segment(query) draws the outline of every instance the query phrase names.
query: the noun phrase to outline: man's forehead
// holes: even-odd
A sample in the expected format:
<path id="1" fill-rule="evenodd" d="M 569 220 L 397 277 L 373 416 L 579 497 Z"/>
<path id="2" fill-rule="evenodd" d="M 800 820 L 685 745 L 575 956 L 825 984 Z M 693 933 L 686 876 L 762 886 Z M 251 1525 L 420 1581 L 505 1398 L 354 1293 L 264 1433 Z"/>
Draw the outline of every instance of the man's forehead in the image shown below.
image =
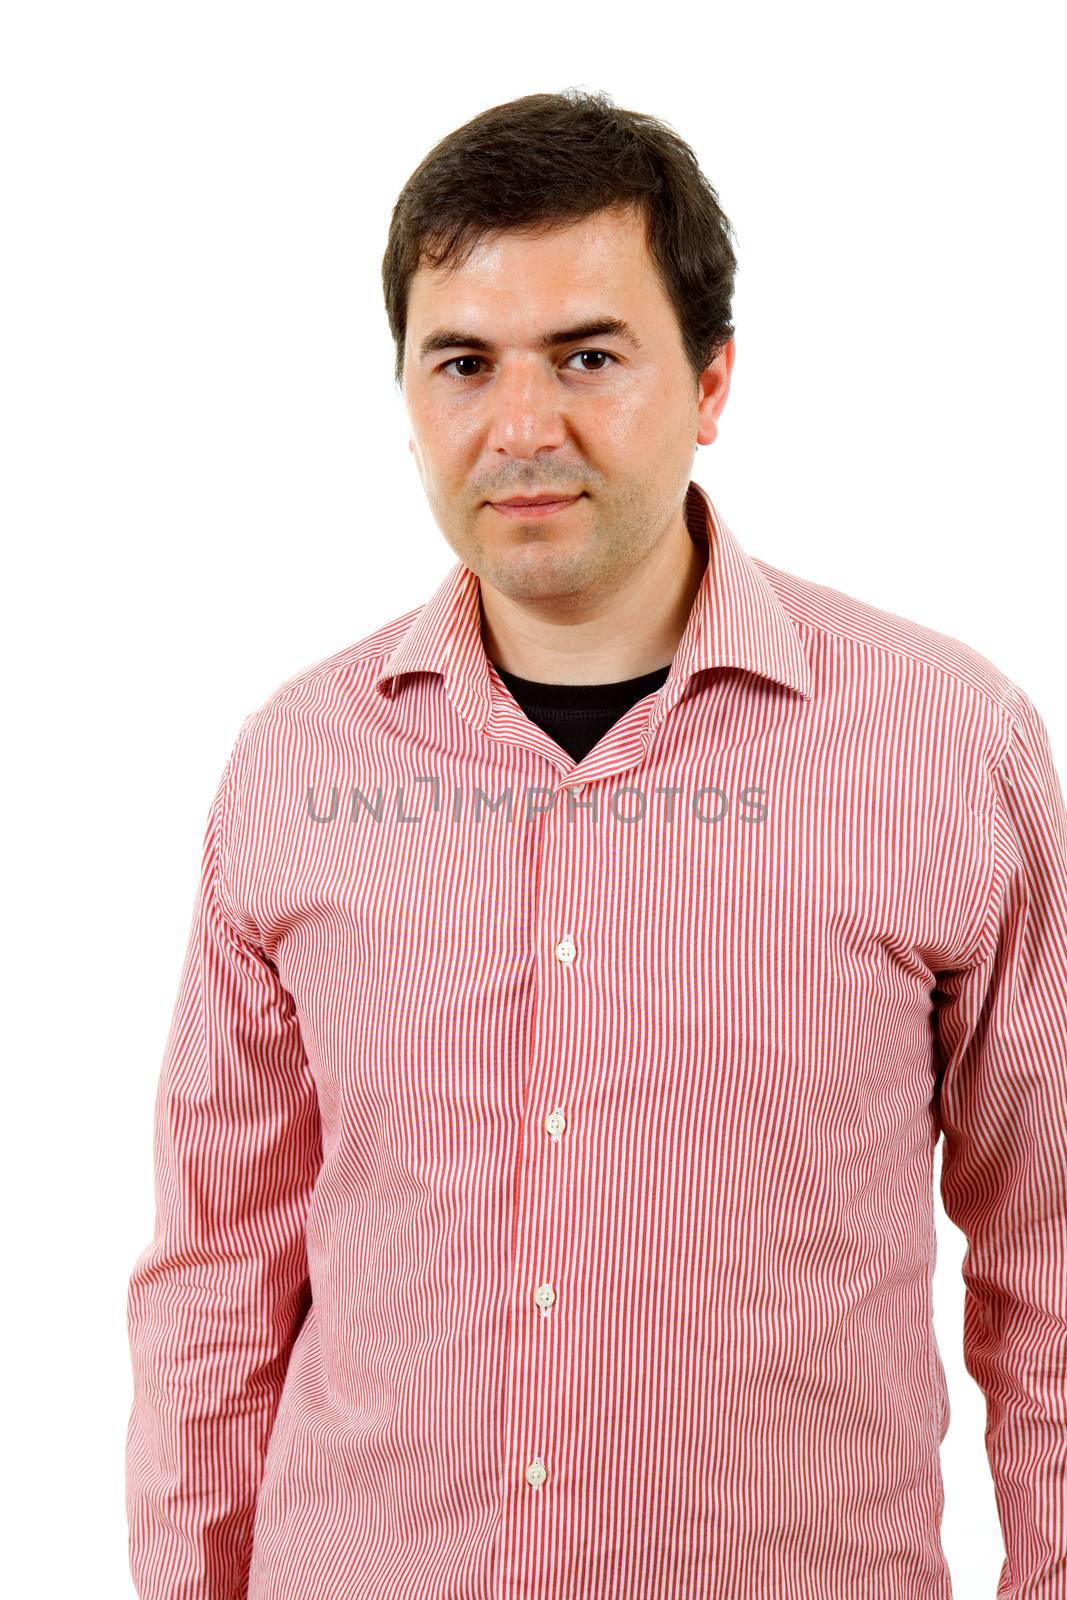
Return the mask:
<path id="1" fill-rule="evenodd" d="M 616 213 L 602 212 L 576 222 L 531 232 L 521 229 L 496 230 L 476 238 L 464 251 L 461 263 L 447 262 L 437 265 L 423 259 L 411 280 L 412 291 L 418 284 L 424 292 L 456 290 L 464 284 L 474 282 L 485 289 L 502 280 L 513 280 L 516 271 L 535 277 L 563 269 L 573 278 L 602 282 L 605 274 L 621 278 L 650 261 L 642 225 L 633 219 L 622 220 Z"/>
<path id="2" fill-rule="evenodd" d="M 577 252 L 565 259 L 519 253 L 494 253 L 489 249 L 480 255 L 477 250 L 457 272 L 421 266 L 409 282 L 408 323 L 435 324 L 445 319 L 450 327 L 475 329 L 476 323 L 491 319 L 528 338 L 540 339 L 549 331 L 612 319 L 630 324 L 619 333 L 632 335 L 644 291 L 656 289 L 653 267 L 619 251 Z"/>

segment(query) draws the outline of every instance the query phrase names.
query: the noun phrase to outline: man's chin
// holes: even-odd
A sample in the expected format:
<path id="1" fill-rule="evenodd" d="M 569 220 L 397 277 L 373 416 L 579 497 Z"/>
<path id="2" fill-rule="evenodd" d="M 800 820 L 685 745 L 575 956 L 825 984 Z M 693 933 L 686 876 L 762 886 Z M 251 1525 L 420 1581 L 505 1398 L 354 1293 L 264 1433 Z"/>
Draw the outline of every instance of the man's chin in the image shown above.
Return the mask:
<path id="1" fill-rule="evenodd" d="M 525 546 L 502 555 L 498 553 L 486 563 L 486 581 L 504 595 L 516 601 L 562 601 L 568 598 L 577 598 L 587 593 L 594 576 L 580 551 L 573 550 L 565 553 L 542 542 Z"/>

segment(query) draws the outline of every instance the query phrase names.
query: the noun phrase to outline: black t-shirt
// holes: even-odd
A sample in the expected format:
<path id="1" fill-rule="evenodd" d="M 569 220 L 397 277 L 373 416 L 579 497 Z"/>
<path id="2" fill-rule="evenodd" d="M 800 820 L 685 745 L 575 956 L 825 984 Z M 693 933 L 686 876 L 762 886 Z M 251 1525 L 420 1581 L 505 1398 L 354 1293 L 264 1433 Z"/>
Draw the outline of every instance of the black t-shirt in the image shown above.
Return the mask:
<path id="1" fill-rule="evenodd" d="M 527 717 L 545 731 L 578 762 L 634 703 L 663 686 L 670 670 L 670 664 L 638 677 L 611 683 L 574 685 L 536 682 L 505 671 L 494 663 L 499 676 Z"/>

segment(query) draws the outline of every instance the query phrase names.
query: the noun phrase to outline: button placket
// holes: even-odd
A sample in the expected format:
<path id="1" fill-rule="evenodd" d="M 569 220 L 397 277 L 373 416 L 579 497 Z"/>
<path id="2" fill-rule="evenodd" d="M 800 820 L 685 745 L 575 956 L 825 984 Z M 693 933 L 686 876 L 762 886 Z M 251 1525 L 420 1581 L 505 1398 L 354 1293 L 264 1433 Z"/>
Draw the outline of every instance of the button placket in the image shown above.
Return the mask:
<path id="1" fill-rule="evenodd" d="M 526 1254 L 515 1266 L 529 1283 L 525 1329 L 519 1316 L 520 1337 L 512 1348 L 512 1358 L 531 1381 L 534 1371 L 540 1373 L 536 1392 L 518 1385 L 513 1390 L 521 1409 L 510 1417 L 520 1440 L 525 1427 L 536 1426 L 554 1413 L 559 1400 L 558 1388 L 563 1379 L 552 1364 L 560 1360 L 570 1361 L 569 1338 L 560 1346 L 556 1340 L 571 1331 L 563 1327 L 550 1334 L 549 1316 L 559 1303 L 560 1286 L 537 1276 L 560 1243 L 549 1235 L 547 1218 L 559 1215 L 554 1196 L 555 1186 L 564 1179 L 564 1169 L 546 1168 L 543 1180 L 534 1181 L 538 1163 L 537 1148 L 532 1142 L 526 1149 L 530 1170 L 516 1190 L 519 1208 L 534 1194 L 546 1209 L 540 1219 L 530 1216 Z M 567 819 L 563 805 L 547 809 L 539 820 L 538 847 L 542 857 L 535 881 L 543 887 L 544 897 L 537 911 L 549 960 L 538 991 L 543 1009 L 530 1033 L 531 1065 L 527 1088 L 532 1097 L 545 1085 L 538 1081 L 553 1074 L 552 1056 L 558 1056 L 560 1017 L 553 995 L 554 983 L 567 983 L 569 994 L 575 994 L 569 974 L 581 958 L 575 928 L 552 926 L 561 908 L 560 891 L 568 858 Z M 543 1112 L 540 1133 L 559 1149 L 569 1122 L 561 1104 L 551 1105 Z M 549 1475 L 543 1451 L 527 1461 L 523 1469 L 525 1485 L 536 1490 L 546 1483 Z M 550 1337 L 553 1343 L 543 1349 L 532 1341 Z M 537 1138 L 537 1124 L 529 1124 L 528 1138 Z"/>

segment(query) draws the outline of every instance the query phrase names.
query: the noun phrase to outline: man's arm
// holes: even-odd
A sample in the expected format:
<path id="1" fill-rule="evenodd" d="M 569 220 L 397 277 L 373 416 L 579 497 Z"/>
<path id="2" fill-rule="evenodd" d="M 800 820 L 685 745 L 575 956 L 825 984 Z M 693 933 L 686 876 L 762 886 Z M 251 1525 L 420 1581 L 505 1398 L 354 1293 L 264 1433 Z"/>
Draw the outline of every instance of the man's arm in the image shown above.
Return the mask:
<path id="1" fill-rule="evenodd" d="M 154 1160 L 156 1213 L 154 1238 L 133 1267 L 126 1304 L 135 1393 L 125 1446 L 130 1568 L 140 1600 L 233 1600 L 246 1594 L 254 1512 L 267 1446 L 295 1337 L 309 1300 L 304 1223 L 322 1152 L 317 1100 L 292 1003 L 266 956 L 227 920 L 218 893 L 238 735 L 210 808 L 194 912 L 155 1102 Z"/>
<path id="2" fill-rule="evenodd" d="M 997 1590 L 998 1600 L 1067 1600 L 1067 816 L 1044 725 L 1027 696 L 1017 690 L 1014 725 L 994 775 L 993 850 L 994 892 L 977 959 L 970 967 L 939 977 L 937 1024 L 941 1061 L 937 1088 L 943 1136 L 941 1190 L 945 1211 L 968 1239 L 962 1269 L 965 1285 L 964 1360 L 986 1398 L 985 1440 L 1006 1552 Z"/>

